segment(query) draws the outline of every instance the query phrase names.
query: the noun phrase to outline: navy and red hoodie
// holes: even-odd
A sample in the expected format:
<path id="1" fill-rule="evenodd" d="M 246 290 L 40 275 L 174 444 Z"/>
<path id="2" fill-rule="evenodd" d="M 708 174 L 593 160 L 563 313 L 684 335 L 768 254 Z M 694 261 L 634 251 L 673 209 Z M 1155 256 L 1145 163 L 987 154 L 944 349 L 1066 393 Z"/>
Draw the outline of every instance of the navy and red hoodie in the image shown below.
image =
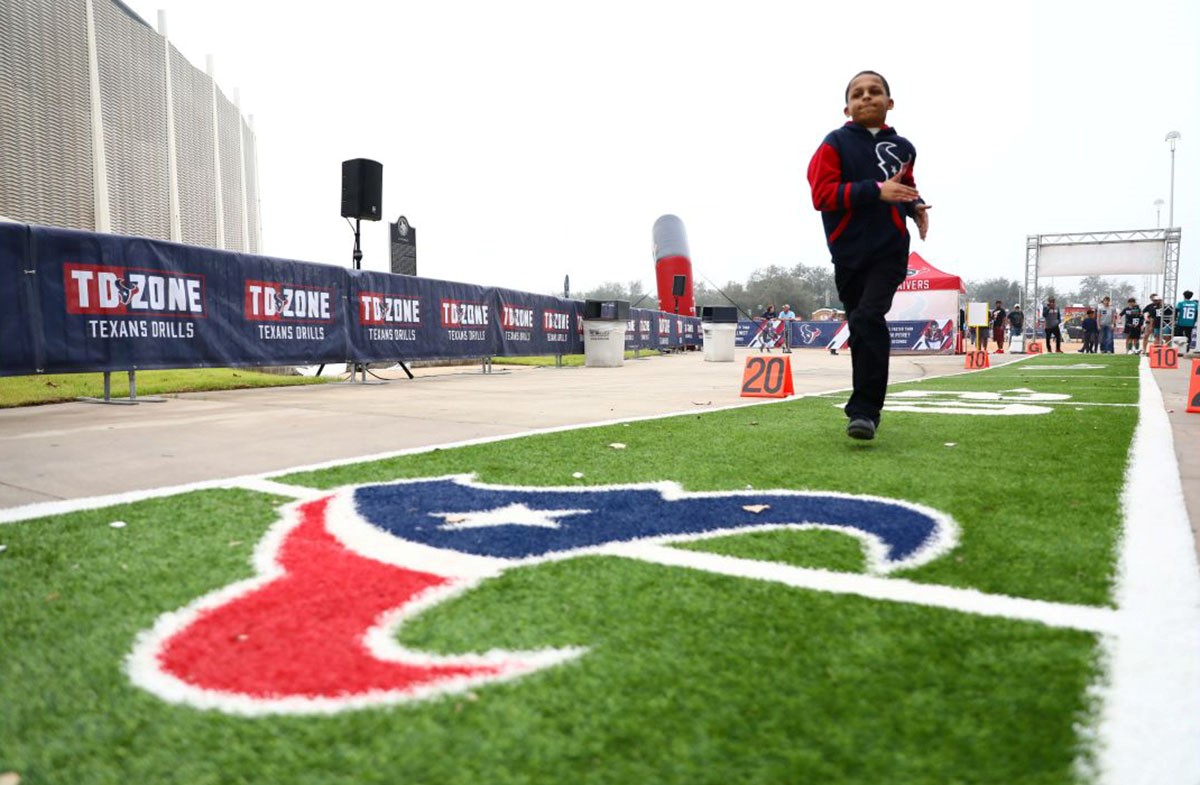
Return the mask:
<path id="1" fill-rule="evenodd" d="M 916 188 L 911 169 L 917 155 L 914 146 L 890 127 L 884 126 L 875 136 L 865 127 L 851 121 L 827 135 L 809 164 L 808 175 L 815 209 L 821 211 L 828 244 L 834 264 L 852 268 L 866 267 L 881 259 L 907 259 L 910 241 L 906 219 L 914 214 L 913 205 L 888 204 L 880 199 L 880 183 L 894 176 L 907 163 L 907 171 L 901 178 L 902 183 Z"/>

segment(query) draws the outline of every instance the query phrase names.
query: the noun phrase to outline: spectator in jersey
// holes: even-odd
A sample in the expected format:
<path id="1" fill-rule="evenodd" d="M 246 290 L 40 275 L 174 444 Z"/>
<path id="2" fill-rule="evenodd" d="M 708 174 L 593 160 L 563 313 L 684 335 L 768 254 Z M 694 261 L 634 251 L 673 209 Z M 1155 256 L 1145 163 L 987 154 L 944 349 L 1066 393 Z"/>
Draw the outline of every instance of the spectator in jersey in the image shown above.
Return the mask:
<path id="1" fill-rule="evenodd" d="M 1139 345 L 1142 328 L 1143 313 L 1135 297 L 1129 297 L 1127 307 L 1120 312 L 1123 320 L 1126 340 L 1126 348 L 1127 354 L 1139 354 Z"/>
<path id="2" fill-rule="evenodd" d="M 1002 304 L 1002 300 L 997 300 L 990 314 L 990 323 L 992 331 L 992 336 L 997 345 L 996 353 L 1004 353 L 1004 335 L 1005 331 L 1004 326 L 1007 314 Z"/>
<path id="3" fill-rule="evenodd" d="M 1096 311 L 1089 308 L 1086 312 L 1085 317 L 1082 321 L 1083 339 L 1083 346 L 1079 351 L 1085 353 L 1096 353 L 1100 338 L 1100 330 L 1098 322 L 1096 318 Z"/>
<path id="4" fill-rule="evenodd" d="M 1175 335 L 1185 337 L 1184 352 L 1189 354 L 1192 350 L 1192 339 L 1198 316 L 1200 316 L 1200 301 L 1194 299 L 1193 292 L 1186 289 L 1183 293 L 1184 299 L 1177 303 L 1176 310 Z"/>
<path id="5" fill-rule="evenodd" d="M 1097 319 L 1100 329 L 1099 353 L 1114 353 L 1113 337 L 1117 323 L 1117 309 L 1112 305 L 1110 297 L 1104 296 L 1097 310 Z"/>
<path id="6" fill-rule="evenodd" d="M 1062 336 L 1061 332 L 1062 314 L 1056 303 L 1056 299 L 1052 297 L 1048 299 L 1042 311 L 1042 315 L 1045 331 L 1046 351 L 1051 353 L 1051 338 L 1055 340 L 1055 352 L 1061 353 Z"/>
<path id="7" fill-rule="evenodd" d="M 1020 304 L 1015 304 L 1012 311 L 1010 311 L 1007 317 L 1010 329 L 1010 349 L 1011 347 L 1011 340 L 1022 335 L 1024 318 Z"/>

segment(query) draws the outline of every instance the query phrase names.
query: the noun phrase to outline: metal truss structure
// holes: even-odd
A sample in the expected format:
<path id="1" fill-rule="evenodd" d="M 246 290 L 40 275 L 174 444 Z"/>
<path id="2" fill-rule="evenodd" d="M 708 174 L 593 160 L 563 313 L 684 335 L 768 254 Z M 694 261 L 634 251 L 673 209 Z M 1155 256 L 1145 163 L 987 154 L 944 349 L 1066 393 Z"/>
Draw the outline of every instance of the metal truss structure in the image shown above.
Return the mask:
<path id="1" fill-rule="evenodd" d="M 1053 246 L 1161 242 L 1163 246 L 1163 302 L 1172 307 L 1164 310 L 1162 318 L 1162 335 L 1169 336 L 1174 332 L 1174 307 L 1178 285 L 1179 255 L 1181 231 L 1178 227 L 1164 229 L 1091 232 L 1086 233 L 1029 235 L 1026 244 L 1026 274 L 1022 298 L 1023 306 L 1031 314 L 1034 328 L 1041 323 L 1041 300 L 1038 289 L 1039 255 L 1042 248 Z"/>

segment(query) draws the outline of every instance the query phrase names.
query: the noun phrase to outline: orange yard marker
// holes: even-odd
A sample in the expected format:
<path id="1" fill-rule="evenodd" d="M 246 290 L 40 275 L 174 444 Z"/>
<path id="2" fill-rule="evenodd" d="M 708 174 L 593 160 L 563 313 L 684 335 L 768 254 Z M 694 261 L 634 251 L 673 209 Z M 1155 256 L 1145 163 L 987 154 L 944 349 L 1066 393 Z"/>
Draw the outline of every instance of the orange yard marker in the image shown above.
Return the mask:
<path id="1" fill-rule="evenodd" d="M 752 356 L 746 358 L 741 389 L 741 397 L 781 398 L 794 395 L 794 386 L 790 364 L 790 357 L 772 356 L 766 357 Z"/>
<path id="2" fill-rule="evenodd" d="M 1040 343 L 1035 340 L 1031 342 L 1027 348 L 1027 353 L 1032 354 L 1038 354 L 1042 352 L 1042 348 Z"/>
<path id="3" fill-rule="evenodd" d="M 1151 369 L 1174 369 L 1178 368 L 1178 352 L 1173 346 L 1165 345 L 1156 345 L 1151 347 L 1149 352 L 1150 362 Z"/>
<path id="4" fill-rule="evenodd" d="M 1187 398 L 1188 404 L 1185 410 L 1190 413 L 1200 413 L 1200 360 L 1193 360 Z"/>
<path id="5" fill-rule="evenodd" d="M 974 370 L 986 368 L 990 368 L 990 361 L 988 352 L 983 350 L 966 352 L 966 359 L 965 368 Z"/>

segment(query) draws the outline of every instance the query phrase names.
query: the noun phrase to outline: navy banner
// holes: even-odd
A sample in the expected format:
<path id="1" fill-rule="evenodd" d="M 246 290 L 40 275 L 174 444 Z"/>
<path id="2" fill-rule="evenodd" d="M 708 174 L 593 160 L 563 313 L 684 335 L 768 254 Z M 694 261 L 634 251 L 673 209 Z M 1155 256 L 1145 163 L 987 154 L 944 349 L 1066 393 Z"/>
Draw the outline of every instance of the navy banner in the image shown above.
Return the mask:
<path id="1" fill-rule="evenodd" d="M 0 376 L 35 373 L 249 365 L 279 365 L 582 353 L 582 302 L 503 289 L 234 253 L 147 239 L 8 223 L 0 225 Z M 647 349 L 700 344 L 699 320 L 640 310 L 628 325 L 627 340 Z"/>
<path id="2" fill-rule="evenodd" d="M 784 331 L 789 329 L 790 348 L 840 348 L 845 345 L 848 334 L 845 321 L 820 321 L 740 320 L 736 332 L 736 345 L 752 348 L 774 348 L 783 346 Z M 954 326 L 951 320 L 888 321 L 892 350 L 899 352 L 928 352 L 951 353 L 954 347 Z"/>
<path id="3" fill-rule="evenodd" d="M 32 239 L 29 228 L 23 225 L 0 223 L 0 375 L 30 374 L 38 370 L 40 366 L 35 339 L 40 337 L 34 327 L 40 321 L 35 296 L 35 276 L 24 260 L 29 259 L 28 246 Z"/>

